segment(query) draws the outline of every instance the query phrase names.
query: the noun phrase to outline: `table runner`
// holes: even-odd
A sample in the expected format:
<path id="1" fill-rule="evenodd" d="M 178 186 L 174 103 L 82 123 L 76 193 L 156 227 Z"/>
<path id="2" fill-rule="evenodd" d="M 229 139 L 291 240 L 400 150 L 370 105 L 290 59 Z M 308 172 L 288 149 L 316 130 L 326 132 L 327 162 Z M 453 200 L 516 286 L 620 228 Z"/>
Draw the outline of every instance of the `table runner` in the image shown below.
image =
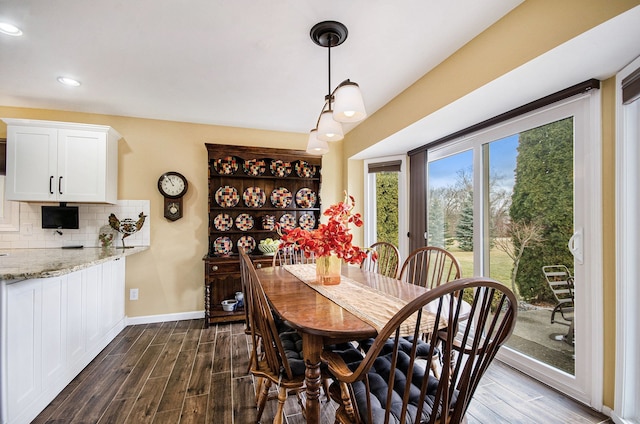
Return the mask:
<path id="1" fill-rule="evenodd" d="M 407 302 L 392 295 L 362 284 L 345 276 L 341 276 L 341 283 L 337 285 L 326 285 L 316 284 L 316 275 L 315 264 L 300 264 L 296 265 L 284 265 L 285 269 L 313 289 L 338 305 L 372 326 L 379 332 L 400 309 L 405 306 Z M 435 321 L 435 316 L 427 312 L 423 312 L 422 324 L 424 333 L 432 329 Z M 401 333 L 405 335 L 413 334 L 413 325 L 409 318 L 401 327 Z"/>

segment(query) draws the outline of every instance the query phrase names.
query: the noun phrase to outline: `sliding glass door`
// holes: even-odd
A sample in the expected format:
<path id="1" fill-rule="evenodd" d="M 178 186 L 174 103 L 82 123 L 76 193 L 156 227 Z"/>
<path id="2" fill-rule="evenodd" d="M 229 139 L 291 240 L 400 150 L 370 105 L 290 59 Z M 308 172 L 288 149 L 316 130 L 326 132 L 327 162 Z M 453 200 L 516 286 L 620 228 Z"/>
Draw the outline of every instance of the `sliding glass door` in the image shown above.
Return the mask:
<path id="1" fill-rule="evenodd" d="M 513 120 L 465 138 L 427 151 L 428 204 L 427 213 L 428 244 L 444 247 L 455 254 L 462 266 L 463 276 L 483 275 L 498 280 L 512 289 L 520 302 L 516 329 L 500 355 L 505 361 L 586 403 L 593 404 L 594 361 L 593 326 L 600 326 L 601 318 L 591 300 L 598 292 L 599 276 L 586 272 L 589 260 L 598 262 L 598 221 L 590 213 L 598 203 L 597 170 L 585 166 L 590 160 L 590 148 L 597 139 L 590 136 L 590 96 L 585 95 Z"/>

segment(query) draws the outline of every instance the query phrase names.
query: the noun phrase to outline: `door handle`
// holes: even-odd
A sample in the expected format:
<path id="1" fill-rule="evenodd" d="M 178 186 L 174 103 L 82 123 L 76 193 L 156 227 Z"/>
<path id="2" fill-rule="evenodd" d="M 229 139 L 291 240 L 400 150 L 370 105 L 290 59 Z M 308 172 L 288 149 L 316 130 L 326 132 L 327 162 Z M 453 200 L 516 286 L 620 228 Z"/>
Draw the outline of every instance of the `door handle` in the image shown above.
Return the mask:
<path id="1" fill-rule="evenodd" d="M 52 182 L 54 177 L 52 176 L 50 176 L 49 188 L 50 194 L 54 194 L 52 187 Z"/>
<path id="2" fill-rule="evenodd" d="M 568 247 L 574 258 L 578 264 L 583 264 L 583 239 L 582 228 L 575 230 L 575 232 L 569 240 Z"/>
<path id="3" fill-rule="evenodd" d="M 63 194 L 61 190 L 61 186 L 62 178 L 64 177 L 60 176 L 59 179 L 59 184 L 58 191 L 59 189 L 59 194 Z"/>

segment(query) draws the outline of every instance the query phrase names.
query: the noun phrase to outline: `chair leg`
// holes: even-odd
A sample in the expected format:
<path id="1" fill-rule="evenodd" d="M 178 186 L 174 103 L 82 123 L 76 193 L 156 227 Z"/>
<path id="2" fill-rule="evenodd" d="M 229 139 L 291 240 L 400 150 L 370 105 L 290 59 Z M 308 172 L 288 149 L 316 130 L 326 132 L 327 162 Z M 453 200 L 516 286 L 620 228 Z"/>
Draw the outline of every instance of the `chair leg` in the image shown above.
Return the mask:
<path id="1" fill-rule="evenodd" d="M 273 423 L 276 424 L 283 424 L 284 405 L 287 399 L 287 389 L 281 386 L 278 391 L 278 404 L 276 414 Z"/>
<path id="2" fill-rule="evenodd" d="M 268 398 L 268 393 L 271 386 L 271 381 L 265 378 L 264 377 L 260 385 L 260 389 L 257 401 L 258 408 L 256 422 L 259 422 L 264 411 L 265 406 Z"/>

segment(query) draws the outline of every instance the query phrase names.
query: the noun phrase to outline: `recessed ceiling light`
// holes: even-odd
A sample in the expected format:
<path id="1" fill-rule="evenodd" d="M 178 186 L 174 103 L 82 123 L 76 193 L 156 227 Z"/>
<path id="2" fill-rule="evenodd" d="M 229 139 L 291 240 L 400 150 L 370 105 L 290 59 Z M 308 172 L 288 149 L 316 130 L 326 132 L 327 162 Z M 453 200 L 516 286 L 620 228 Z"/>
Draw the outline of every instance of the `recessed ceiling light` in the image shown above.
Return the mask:
<path id="1" fill-rule="evenodd" d="M 67 77 L 63 77 L 61 76 L 57 78 L 57 81 L 64 85 L 73 87 L 77 87 L 81 85 L 82 84 L 78 81 L 74 79 Z"/>
<path id="2" fill-rule="evenodd" d="M 21 36 L 23 33 L 19 28 L 11 24 L 3 22 L 0 22 L 0 32 L 7 35 L 14 36 Z"/>

